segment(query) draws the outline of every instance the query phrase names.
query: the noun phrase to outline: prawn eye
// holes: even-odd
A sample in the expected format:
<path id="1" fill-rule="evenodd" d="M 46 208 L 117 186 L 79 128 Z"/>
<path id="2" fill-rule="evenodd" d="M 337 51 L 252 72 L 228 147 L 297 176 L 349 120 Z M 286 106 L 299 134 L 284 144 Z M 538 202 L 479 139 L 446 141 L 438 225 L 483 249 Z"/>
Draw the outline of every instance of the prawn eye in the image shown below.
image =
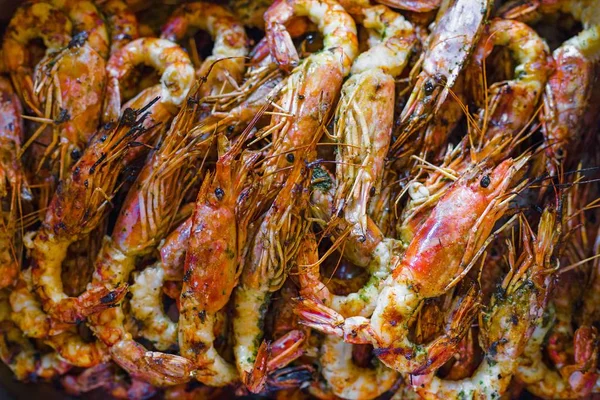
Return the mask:
<path id="1" fill-rule="evenodd" d="M 224 196 L 225 193 L 224 192 L 220 187 L 217 187 L 215 190 L 215 196 L 216 196 L 218 200 L 222 200 Z"/>
<path id="2" fill-rule="evenodd" d="M 427 80 L 424 85 L 424 90 L 426 95 L 431 95 L 434 89 L 434 84 L 429 80 Z"/>
<path id="3" fill-rule="evenodd" d="M 76 148 L 71 151 L 71 158 L 75 161 L 79 160 L 80 157 L 81 159 L 81 151 L 78 149 Z"/>
<path id="4" fill-rule="evenodd" d="M 480 182 L 480 186 L 484 188 L 486 188 L 490 185 L 491 181 L 489 175 L 484 175 L 486 176 L 483 176 Z"/>
<path id="5" fill-rule="evenodd" d="M 286 156 L 286 158 L 289 163 L 293 163 L 295 159 L 295 157 L 293 153 L 288 153 Z"/>

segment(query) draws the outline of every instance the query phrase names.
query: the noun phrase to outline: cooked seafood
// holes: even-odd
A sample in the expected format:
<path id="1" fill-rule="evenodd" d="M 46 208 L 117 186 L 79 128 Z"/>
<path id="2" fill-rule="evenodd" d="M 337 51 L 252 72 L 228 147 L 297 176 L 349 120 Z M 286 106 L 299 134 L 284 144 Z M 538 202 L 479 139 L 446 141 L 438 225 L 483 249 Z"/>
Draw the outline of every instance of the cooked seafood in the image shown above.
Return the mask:
<path id="1" fill-rule="evenodd" d="M 33 0 L 16 4 L 3 27 L 0 60 L 0 359 L 20 382 L 50 381 L 74 397 L 102 390 L 110 398 L 137 400 L 156 398 L 212 399 L 254 396 L 276 399 L 408 399 L 591 398 L 600 394 L 600 77 L 600 0 L 231 0 L 225 1 Z"/>

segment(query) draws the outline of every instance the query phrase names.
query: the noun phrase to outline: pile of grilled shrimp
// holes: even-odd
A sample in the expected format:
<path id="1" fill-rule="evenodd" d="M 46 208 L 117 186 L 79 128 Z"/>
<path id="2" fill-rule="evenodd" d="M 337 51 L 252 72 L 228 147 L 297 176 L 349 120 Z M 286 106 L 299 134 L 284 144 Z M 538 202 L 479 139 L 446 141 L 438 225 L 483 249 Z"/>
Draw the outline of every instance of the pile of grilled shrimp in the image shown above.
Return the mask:
<path id="1" fill-rule="evenodd" d="M 253 395 L 277 399 L 506 399 L 530 396 L 546 399 L 576 399 L 600 393 L 600 41 L 600 0 L 233 0 L 229 3 L 125 0 L 39 0 L 20 3 L 3 31 L 0 62 L 0 358 L 19 381 L 52 382 L 67 394 L 84 396 L 95 390 L 117 399 L 214 399 Z"/>

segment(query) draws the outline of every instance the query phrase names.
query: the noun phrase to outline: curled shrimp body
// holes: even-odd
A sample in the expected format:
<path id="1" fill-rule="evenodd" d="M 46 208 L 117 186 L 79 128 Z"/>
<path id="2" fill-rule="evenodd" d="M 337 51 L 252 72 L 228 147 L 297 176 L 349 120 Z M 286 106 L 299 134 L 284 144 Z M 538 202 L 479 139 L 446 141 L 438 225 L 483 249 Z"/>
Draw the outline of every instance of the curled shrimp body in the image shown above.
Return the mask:
<path id="1" fill-rule="evenodd" d="M 263 17 L 264 13 L 272 3 L 270 0 L 230 0 L 229 3 L 230 8 L 242 22 L 246 26 L 258 28 L 262 30 L 265 22 Z"/>
<path id="2" fill-rule="evenodd" d="M 44 343 L 53 348 L 62 359 L 72 365 L 82 367 L 89 367 L 107 360 L 107 353 L 105 347 L 99 342 L 86 343 L 76 331 L 74 327 L 57 323 L 50 318 L 42 309 L 42 305 L 34 293 L 30 268 L 21 273 L 19 281 L 16 287 L 10 294 L 10 303 L 12 308 L 11 319 L 25 336 L 38 339 L 43 339 Z"/>
<path id="3" fill-rule="evenodd" d="M 240 280 L 240 284 L 235 291 L 234 298 L 235 318 L 233 322 L 234 352 L 237 368 L 245 385 L 253 392 L 260 392 L 266 381 L 267 344 L 262 341 L 265 315 L 271 294 L 282 286 L 287 276 L 287 270 L 297 258 L 301 237 L 308 227 L 302 218 L 308 199 L 308 192 L 307 188 L 309 173 L 303 159 L 297 158 L 288 179 L 268 210 L 264 215 L 249 246 L 248 254 Z"/>
<path id="4" fill-rule="evenodd" d="M 50 57 L 69 44 L 71 40 L 72 24 L 68 17 L 58 9 L 47 3 L 26 3 L 17 9 L 10 22 L 4 35 L 2 50 L 4 61 L 4 66 L 10 75 L 17 93 L 26 107 L 36 109 L 38 105 L 38 101 L 34 92 L 33 69 L 30 51 L 28 45 L 31 40 L 41 38 L 46 46 L 46 55 Z"/>
<path id="5" fill-rule="evenodd" d="M 265 14 L 267 40 L 271 54 L 281 69 L 287 72 L 298 65 L 287 79 L 284 87 L 281 91 L 277 108 L 286 114 L 274 115 L 271 121 L 272 143 L 270 150 L 272 157 L 268 158 L 263 167 L 266 178 L 263 185 L 267 191 L 272 188 L 273 183 L 282 184 L 288 172 L 280 170 L 290 165 L 297 149 L 303 149 L 318 140 L 328 119 L 341 86 L 343 77 L 347 75 L 358 50 L 355 23 L 339 4 L 330 0 L 279 0 L 270 7 Z M 290 33 L 286 29 L 285 24 L 293 18 L 305 16 L 315 23 L 323 34 L 324 50 L 306 57 L 300 64 L 297 52 L 292 42 Z"/>
<path id="6" fill-rule="evenodd" d="M 471 319 L 476 308 L 473 290 L 457 303 L 450 327 L 444 335 L 425 345 L 416 345 L 408 339 L 408 321 L 423 299 L 441 295 L 456 284 L 477 259 L 486 243 L 495 222 L 507 211 L 509 199 L 513 198 L 511 180 L 516 178 L 528 160 L 527 156 L 519 160 L 508 159 L 493 169 L 483 163 L 471 168 L 452 185 L 417 231 L 400 262 L 396 264 L 391 275 L 383 283 L 376 307 L 370 320 L 363 317 L 353 317 L 345 319 L 336 312 L 305 300 L 299 304 L 298 312 L 305 324 L 318 330 L 334 334 L 351 343 L 373 343 L 377 357 L 390 367 L 405 373 L 424 374 L 440 366 L 450 358 L 457 342 L 466 333 L 465 322 Z"/>
<path id="7" fill-rule="evenodd" d="M 266 35 L 271 54 L 282 69 L 289 72 L 299 63 L 299 56 L 292 42 L 291 37 L 285 26 L 292 18 L 305 16 L 318 25 L 318 30 L 324 33 L 324 48 L 339 57 L 343 74 L 347 75 L 353 60 L 357 54 L 356 28 L 352 19 L 339 4 L 333 1 L 297 0 L 279 0 L 270 7 L 265 14 L 265 23 Z"/>
<path id="8" fill-rule="evenodd" d="M 106 18 L 110 39 L 110 54 L 111 56 L 131 41 L 136 39 L 140 36 L 138 22 L 136 16 L 126 3 L 121 0 L 104 0 L 96 2 Z"/>
<path id="9" fill-rule="evenodd" d="M 374 195 L 378 189 L 391 138 L 393 123 L 395 88 L 394 78 L 400 74 L 407 63 L 412 47 L 416 40 L 413 27 L 400 15 L 383 6 L 376 6 L 363 9 L 362 13 L 365 17 L 362 23 L 370 34 L 371 48 L 357 57 L 352 66 L 350 78 L 343 85 L 335 119 L 334 137 L 339 144 L 336 158 L 339 163 L 336 168 L 337 187 L 335 205 L 335 209 L 343 211 L 345 219 L 357 232 L 350 235 L 362 235 L 367 229 L 367 207 L 370 197 Z"/>
<path id="10" fill-rule="evenodd" d="M 472 399 L 497 399 L 505 393 L 519 364 L 519 357 L 523 352 L 535 326 L 542 320 L 548 287 L 552 277 L 546 273 L 554 244 L 555 216 L 550 210 L 546 209 L 540 221 L 537 237 L 524 222 L 521 228 L 523 238 L 520 255 L 516 256 L 514 247 L 510 247 L 511 272 L 505 279 L 502 285 L 503 293 L 494 295 L 489 311 L 481 317 L 480 341 L 486 353 L 483 361 L 469 378 L 454 381 L 443 379 L 435 376 L 419 377 L 411 383 L 417 392 L 424 399 L 461 398 Z"/>
<path id="11" fill-rule="evenodd" d="M 480 111 L 480 117 L 483 125 L 482 130 L 488 140 L 498 135 L 514 135 L 525 128 L 534 113 L 550 71 L 549 56 L 549 51 L 546 43 L 533 29 L 518 21 L 493 19 L 482 38 L 474 56 L 472 72 L 475 76 L 476 100 L 481 101 L 487 99 L 484 109 Z M 516 62 L 515 70 L 515 79 L 496 83 L 486 89 L 483 85 L 483 70 L 486 57 L 490 54 L 495 46 L 507 46 Z M 487 95 L 482 94 L 487 89 Z"/>
<path id="12" fill-rule="evenodd" d="M 158 70 L 161 74 L 161 87 L 160 102 L 162 106 L 170 108 L 174 114 L 186 98 L 194 79 L 194 71 L 190 59 L 184 50 L 174 43 L 164 39 L 148 38 L 141 38 L 128 43 L 117 52 L 111 56 L 106 67 L 108 80 L 103 109 L 103 122 L 116 121 L 120 114 L 122 101 L 119 83 L 138 65 L 142 64 L 150 66 Z"/>
<path id="13" fill-rule="evenodd" d="M 11 320 L 11 308 L 8 299 L 8 293 L 4 291 L 0 293 L 0 358 L 12 371 L 17 379 L 22 380 L 50 379 L 65 374 L 71 367 L 69 364 L 59 359 L 56 353 L 49 353 L 40 355 L 29 340 Z"/>
<path id="14" fill-rule="evenodd" d="M 471 1 L 467 0 L 456 0 L 439 10 L 434 29 L 428 40 L 427 48 L 423 56 L 421 69 L 413 90 L 401 114 L 402 131 L 398 141 L 394 144 L 394 149 L 400 147 L 411 134 L 426 124 L 439 109 L 447 97 L 449 91 L 455 84 L 461 71 L 465 66 L 479 39 L 484 27 L 484 23 L 493 2 L 486 0 Z"/>
<path id="15" fill-rule="evenodd" d="M 66 14 L 71 19 L 73 28 L 75 32 L 86 32 L 87 39 L 87 43 L 104 59 L 108 58 L 109 52 L 109 38 L 104 19 L 96 6 L 92 1 L 83 0 L 37 0 L 49 3 Z"/>
<path id="16" fill-rule="evenodd" d="M 177 344 L 177 324 L 170 319 L 166 314 L 163 308 L 162 299 L 162 287 L 164 283 L 165 272 L 161 263 L 157 263 L 156 265 L 146 268 L 134 277 L 134 283 L 130 287 L 131 299 L 130 303 L 132 316 L 142 325 L 139 335 L 152 342 L 157 349 L 161 351 L 165 351 Z"/>
<path id="17" fill-rule="evenodd" d="M 190 27 L 198 28 L 209 32 L 215 44 L 211 56 L 204 61 L 197 72 L 197 77 L 207 81 L 200 93 L 200 98 L 210 95 L 225 93 L 237 88 L 237 84 L 241 81 L 245 68 L 245 58 L 248 54 L 247 37 L 243 26 L 232 13 L 220 5 L 201 2 L 196 2 L 183 5 L 177 9 L 163 27 L 161 37 L 173 41 L 181 40 L 185 35 Z"/>
<path id="18" fill-rule="evenodd" d="M 600 59 L 600 25 L 595 25 L 568 40 L 555 50 L 553 54 L 556 69 L 547 82 L 544 93 L 544 121 L 543 128 L 546 164 L 546 168 L 551 175 L 556 175 L 562 162 L 567 156 L 570 149 L 581 140 L 582 132 L 582 120 L 589 104 L 594 78 L 594 62 Z"/>
<path id="19" fill-rule="evenodd" d="M 206 150 L 205 142 L 189 135 L 190 129 L 197 115 L 198 107 L 193 100 L 182 108 L 170 127 L 158 149 L 151 154 L 137 178 L 133 189 L 129 191 L 121 209 L 111 237 L 106 239 L 96 261 L 92 282 L 88 289 L 108 286 L 116 288 L 126 285 L 138 259 L 143 256 L 150 254 L 167 234 L 176 215 L 185 192 L 179 187 L 187 184 L 191 178 L 195 163 L 199 160 Z M 162 353 L 148 351 L 140 344 L 135 342 L 125 326 L 125 314 L 122 307 L 118 306 L 103 311 L 90 317 L 91 327 L 98 338 L 109 347 L 114 361 L 132 375 L 157 386 L 172 385 L 189 381 L 192 364 L 183 357 Z"/>
<path id="20" fill-rule="evenodd" d="M 362 368 L 357 366 L 352 359 L 352 345 L 337 337 L 328 336 L 323 339 L 320 351 L 320 360 L 323 365 L 322 373 L 328 384 L 331 390 L 335 395 L 345 399 L 373 399 L 380 396 L 391 388 L 399 378 L 397 372 L 378 362 L 375 368 Z"/>
<path id="21" fill-rule="evenodd" d="M 238 371 L 218 354 L 214 346 L 214 329 L 217 313 L 226 305 L 237 282 L 241 269 L 240 263 L 247 238 L 247 227 L 253 211 L 244 207 L 245 200 L 241 195 L 249 188 L 247 180 L 251 167 L 257 159 L 255 155 L 240 155 L 241 147 L 244 141 L 243 135 L 234 146 L 219 158 L 214 175 L 209 174 L 202 186 L 197 198 L 186 256 L 183 283 L 180 299 L 179 342 L 182 355 L 194 362 L 196 379 L 211 386 L 224 386 L 239 380 Z M 222 140 L 221 147 L 227 144 Z"/>
<path id="22" fill-rule="evenodd" d="M 51 120 L 51 139 L 43 138 L 49 142 L 38 164 L 38 170 L 42 167 L 46 157 L 50 155 L 59 160 L 58 173 L 59 178 L 63 179 L 76 158 L 80 155 L 92 136 L 96 131 L 101 109 L 100 103 L 104 92 L 106 78 L 104 57 L 108 55 L 108 39 L 104 21 L 93 3 L 86 1 L 65 1 L 55 0 L 50 3 L 69 16 L 75 30 L 79 31 L 64 49 L 50 56 L 45 57 L 37 66 L 34 74 L 36 107 L 31 106 L 39 116 Z M 28 140 L 26 147 L 32 143 L 44 132 L 49 122 L 44 122 Z"/>

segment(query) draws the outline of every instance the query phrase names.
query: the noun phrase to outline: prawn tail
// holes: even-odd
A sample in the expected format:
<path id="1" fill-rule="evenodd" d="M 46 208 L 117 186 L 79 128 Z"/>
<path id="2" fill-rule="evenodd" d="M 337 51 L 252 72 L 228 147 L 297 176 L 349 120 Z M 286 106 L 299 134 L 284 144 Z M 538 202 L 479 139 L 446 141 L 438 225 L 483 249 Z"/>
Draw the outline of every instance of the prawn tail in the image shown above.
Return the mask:
<path id="1" fill-rule="evenodd" d="M 303 348 L 306 341 L 306 334 L 300 330 L 292 330 L 276 340 L 271 345 L 271 354 L 268 363 L 268 371 L 273 371 L 281 369 L 300 357 L 304 354 Z"/>
<path id="2" fill-rule="evenodd" d="M 181 384 L 188 382 L 192 377 L 192 372 L 195 368 L 193 362 L 183 357 L 164 353 L 148 351 L 141 345 L 132 340 L 123 340 L 110 348 L 110 352 L 113 360 L 122 368 L 126 370 L 131 376 L 158 387 L 163 387 Z"/>
<path id="3" fill-rule="evenodd" d="M 344 333 L 341 326 L 344 324 L 344 319 L 340 314 L 319 303 L 307 298 L 298 298 L 294 311 L 299 317 L 301 324 L 311 328 L 317 329 L 327 334 L 331 334 L 339 337 L 343 337 Z"/>
<path id="4" fill-rule="evenodd" d="M 255 393 L 261 393 L 266 385 L 267 379 L 267 369 L 268 363 L 271 353 L 271 344 L 267 341 L 263 341 L 259 347 L 253 367 L 251 371 L 243 373 L 242 380 L 250 392 Z"/>
<path id="5" fill-rule="evenodd" d="M 100 285 L 84 292 L 79 297 L 67 298 L 54 305 L 49 311 L 52 318 L 65 323 L 78 323 L 84 321 L 88 316 L 98 313 L 116 305 L 124 298 L 127 293 L 128 286 L 124 285 L 111 289 Z"/>

